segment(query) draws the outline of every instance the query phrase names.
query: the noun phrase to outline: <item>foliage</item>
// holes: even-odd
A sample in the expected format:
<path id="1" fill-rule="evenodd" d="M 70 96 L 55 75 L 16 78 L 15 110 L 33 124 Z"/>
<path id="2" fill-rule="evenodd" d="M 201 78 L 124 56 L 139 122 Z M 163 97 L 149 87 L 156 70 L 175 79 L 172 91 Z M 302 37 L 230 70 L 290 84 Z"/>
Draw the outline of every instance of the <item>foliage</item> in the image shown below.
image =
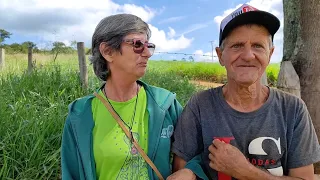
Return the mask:
<path id="1" fill-rule="evenodd" d="M 92 66 L 88 65 L 89 85 L 89 90 L 83 90 L 80 85 L 77 56 L 62 54 L 56 59 L 56 63 L 51 61 L 50 56 L 41 54 L 34 54 L 34 58 L 36 58 L 38 63 L 35 70 L 30 74 L 26 73 L 27 65 L 27 54 L 16 54 L 14 55 L 8 55 L 5 69 L 0 72 L 0 179 L 61 179 L 60 160 L 60 150 L 62 130 L 67 115 L 68 105 L 74 100 L 90 93 L 101 85 L 92 70 Z M 141 79 L 145 82 L 156 86 L 165 88 L 177 94 L 177 99 L 184 106 L 193 93 L 203 89 L 190 83 L 190 79 L 213 80 L 223 81 L 225 78 L 225 69 L 218 64 L 212 63 L 207 63 L 155 61 L 149 61 L 149 66 L 146 75 Z M 269 81 L 277 79 L 277 73 L 279 72 L 280 64 L 271 64 L 267 69 Z"/>
<path id="2" fill-rule="evenodd" d="M 6 39 L 10 38 L 11 35 L 13 35 L 9 32 L 3 29 L 0 29 L 0 46 L 5 40 Z"/>
<path id="3" fill-rule="evenodd" d="M 54 57 L 53 61 L 55 62 L 57 57 L 59 54 L 64 54 L 62 53 L 66 54 L 71 53 L 75 50 L 71 47 L 66 46 L 63 42 L 55 42 L 52 44 L 53 46 L 52 50 L 51 50 L 54 55 Z"/>
<path id="4" fill-rule="evenodd" d="M 31 74 L 25 73 L 26 65 L 25 60 L 18 56 L 14 56 L 15 58 L 9 56 L 7 66 L 8 70 L 0 71 L 0 144 L 0 179 L 61 179 L 60 160 L 60 150 L 62 131 L 67 114 L 69 104 L 74 100 L 90 93 L 101 84 L 94 75 L 92 71 L 92 67 L 89 67 L 89 89 L 85 91 L 81 88 L 80 83 L 77 63 L 77 59 L 67 59 L 65 55 L 61 55 L 54 64 L 51 60 L 38 60 L 45 66 L 36 68 Z M 178 100 L 184 105 L 192 94 L 200 89 L 189 83 L 188 79 L 172 74 L 150 69 L 142 79 L 143 81 L 156 86 L 163 87 L 177 94 Z"/>

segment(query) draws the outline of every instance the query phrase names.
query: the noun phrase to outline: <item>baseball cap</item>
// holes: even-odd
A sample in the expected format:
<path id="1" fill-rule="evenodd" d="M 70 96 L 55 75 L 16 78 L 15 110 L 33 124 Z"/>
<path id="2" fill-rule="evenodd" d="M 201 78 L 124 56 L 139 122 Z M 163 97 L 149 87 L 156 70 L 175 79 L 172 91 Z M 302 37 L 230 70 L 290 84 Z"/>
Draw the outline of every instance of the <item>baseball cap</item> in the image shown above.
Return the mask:
<path id="1" fill-rule="evenodd" d="M 258 24 L 264 26 L 269 32 L 272 36 L 272 41 L 274 35 L 278 30 L 280 26 L 280 22 L 278 18 L 272 14 L 268 12 L 259 10 L 258 9 L 247 4 L 243 4 L 243 5 L 234 11 L 222 20 L 220 26 L 219 46 L 220 46 L 222 42 L 228 35 L 233 29 L 241 25 L 250 24 Z"/>

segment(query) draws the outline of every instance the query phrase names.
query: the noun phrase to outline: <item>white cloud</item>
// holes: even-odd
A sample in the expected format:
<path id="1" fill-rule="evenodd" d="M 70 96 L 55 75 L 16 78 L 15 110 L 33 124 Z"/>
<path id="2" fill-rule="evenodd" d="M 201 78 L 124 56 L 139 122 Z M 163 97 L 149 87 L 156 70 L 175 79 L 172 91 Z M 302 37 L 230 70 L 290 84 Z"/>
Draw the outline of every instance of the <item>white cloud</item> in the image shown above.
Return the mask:
<path id="1" fill-rule="evenodd" d="M 156 44 L 156 51 L 159 52 L 163 51 L 168 52 L 172 52 L 187 48 L 188 47 L 190 46 L 192 41 L 193 41 L 193 38 L 189 39 L 184 37 L 184 35 L 182 35 L 178 38 L 177 39 L 171 38 L 166 36 L 166 34 L 163 30 L 159 30 L 159 29 L 149 24 L 152 34 L 150 41 Z"/>
<path id="2" fill-rule="evenodd" d="M 169 38 L 173 38 L 174 37 L 176 33 L 174 29 L 170 27 L 169 28 L 169 32 L 167 33 Z"/>
<path id="3" fill-rule="evenodd" d="M 25 36 L 33 36 L 37 38 L 41 47 L 48 47 L 49 44 L 55 41 L 60 41 L 66 44 L 70 44 L 71 41 L 84 41 L 86 46 L 91 46 L 91 38 L 95 28 L 101 19 L 112 14 L 125 13 L 129 13 L 137 15 L 145 21 L 149 23 L 157 14 L 161 14 L 165 8 L 155 9 L 145 6 L 140 6 L 132 4 L 118 4 L 110 0 L 94 0 L 90 1 L 84 0 L 57 0 L 53 1 L 33 0 L 26 1 L 20 0 L 0 0 L 0 10 L 1 14 L 0 19 L 0 27 L 5 29 L 14 34 Z M 183 49 L 189 46 L 192 40 L 181 36 L 173 37 L 176 35 L 174 29 L 170 28 L 167 37 L 165 32 L 151 25 L 150 25 L 153 41 L 157 46 L 157 50 L 170 51 Z"/>
<path id="4" fill-rule="evenodd" d="M 195 61 L 198 62 L 218 62 L 218 57 L 217 59 L 216 53 L 215 51 L 211 52 L 208 52 L 204 53 L 203 50 L 197 50 L 193 53 L 195 54 L 194 57 Z M 213 59 L 212 57 L 213 54 Z"/>
<path id="5" fill-rule="evenodd" d="M 126 4 L 124 5 L 119 7 L 120 13 L 121 11 L 123 12 L 133 14 L 138 16 L 142 18 L 144 21 L 149 22 L 155 15 L 155 10 L 153 10 L 150 8 L 146 6 L 144 7 L 140 7 L 133 4 Z"/>
<path id="6" fill-rule="evenodd" d="M 175 16 L 177 17 L 172 17 L 159 21 L 158 25 L 159 24 L 169 23 L 176 22 L 182 20 L 186 18 L 186 16 Z"/>
<path id="7" fill-rule="evenodd" d="M 280 27 L 278 31 L 275 35 L 274 39 L 275 51 L 271 60 L 271 62 L 280 62 L 282 59 L 283 38 L 283 7 L 282 0 L 252 0 L 246 3 L 250 5 L 257 8 L 257 9 L 267 11 L 273 14 L 279 18 L 280 22 Z M 235 10 L 241 6 L 243 4 L 239 4 L 234 8 L 226 10 L 222 15 L 216 16 L 213 21 L 217 24 L 219 30 L 221 20 Z"/>
<path id="8" fill-rule="evenodd" d="M 213 22 L 210 21 L 208 22 L 196 24 L 193 24 L 186 28 L 186 30 L 181 33 L 181 35 L 185 35 L 194 31 L 205 28 L 206 27 Z"/>
<path id="9" fill-rule="evenodd" d="M 214 17 L 214 22 L 218 24 L 219 28 L 220 26 L 220 24 L 223 19 L 228 15 L 241 6 L 241 3 L 239 6 L 238 4 L 235 8 L 229 9 L 225 11 L 224 11 L 223 15 L 221 15 Z"/>

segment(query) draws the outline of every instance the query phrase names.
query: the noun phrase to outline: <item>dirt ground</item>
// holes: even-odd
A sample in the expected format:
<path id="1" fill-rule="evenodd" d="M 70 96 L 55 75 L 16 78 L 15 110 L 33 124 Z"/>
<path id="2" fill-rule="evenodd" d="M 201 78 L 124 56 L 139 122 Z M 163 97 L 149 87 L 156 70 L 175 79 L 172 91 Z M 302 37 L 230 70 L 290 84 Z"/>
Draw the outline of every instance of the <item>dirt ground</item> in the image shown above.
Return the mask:
<path id="1" fill-rule="evenodd" d="M 198 81 L 193 80 L 191 81 L 190 82 L 196 85 L 205 86 L 203 87 L 210 88 L 217 87 L 223 85 L 223 84 L 211 82 L 204 81 L 200 81 L 196 80 Z"/>

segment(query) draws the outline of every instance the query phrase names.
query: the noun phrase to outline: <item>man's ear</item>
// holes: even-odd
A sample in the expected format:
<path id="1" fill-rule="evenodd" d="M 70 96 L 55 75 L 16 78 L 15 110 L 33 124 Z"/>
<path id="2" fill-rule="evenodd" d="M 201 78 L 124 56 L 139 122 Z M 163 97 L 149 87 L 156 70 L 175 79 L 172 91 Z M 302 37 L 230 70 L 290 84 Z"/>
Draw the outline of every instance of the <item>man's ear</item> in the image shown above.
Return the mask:
<path id="1" fill-rule="evenodd" d="M 99 48 L 101 54 L 104 58 L 105 59 L 110 63 L 113 62 L 114 52 L 111 47 L 110 47 L 106 44 L 108 43 L 102 42 L 99 47 Z"/>
<path id="2" fill-rule="evenodd" d="M 222 57 L 222 52 L 223 50 L 221 48 L 217 47 L 215 48 L 216 52 L 216 53 L 218 57 L 220 65 L 223 66 L 225 65 L 223 60 Z"/>
<path id="3" fill-rule="evenodd" d="M 268 61 L 269 59 L 268 64 L 269 64 L 271 60 L 272 55 L 274 51 L 275 47 L 273 46 L 270 50 L 269 58 Z"/>

